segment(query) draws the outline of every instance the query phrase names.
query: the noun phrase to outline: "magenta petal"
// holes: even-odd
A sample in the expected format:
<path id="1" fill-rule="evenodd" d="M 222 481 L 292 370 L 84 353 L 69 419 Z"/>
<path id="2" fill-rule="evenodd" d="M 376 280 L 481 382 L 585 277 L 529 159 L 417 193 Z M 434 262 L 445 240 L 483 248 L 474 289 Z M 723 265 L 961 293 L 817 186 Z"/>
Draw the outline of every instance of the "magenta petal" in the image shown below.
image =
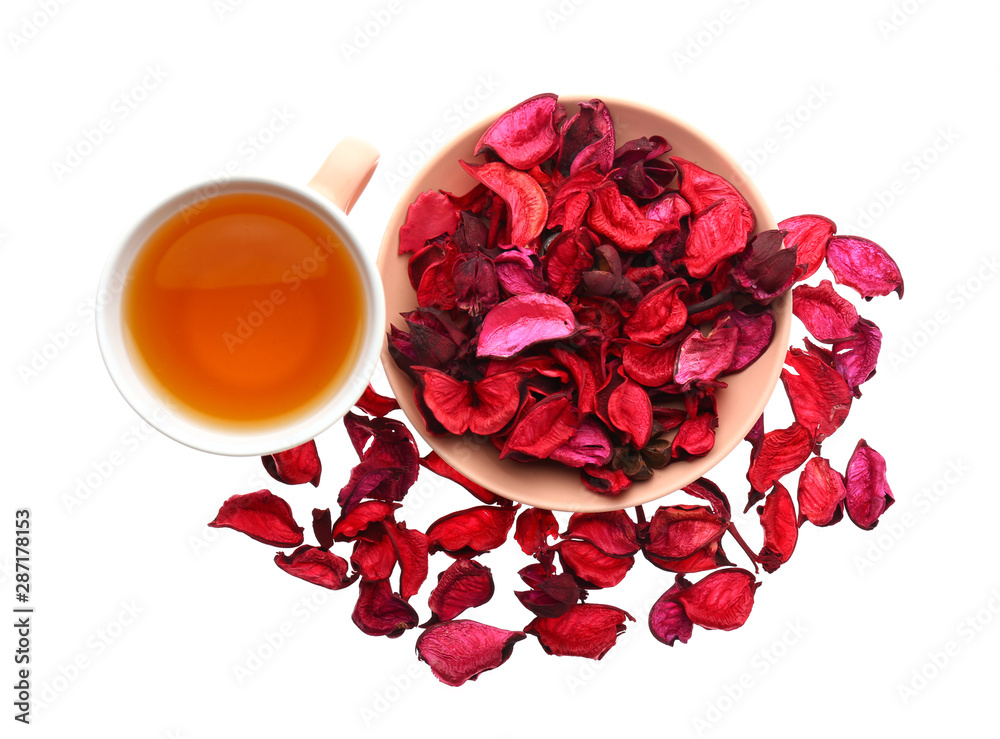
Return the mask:
<path id="1" fill-rule="evenodd" d="M 725 372 L 737 372 L 750 365 L 760 357 L 769 345 L 775 329 L 775 322 L 772 311 L 768 308 L 762 312 L 756 313 L 746 312 L 744 310 L 723 312 L 718 318 L 718 324 L 731 326 L 737 329 L 738 337 L 732 362 Z"/>
<path id="2" fill-rule="evenodd" d="M 510 357 L 515 356 L 529 346 L 538 342 L 566 338 L 576 331 L 576 321 L 571 308 L 562 300 L 544 293 L 517 295 L 502 302 L 487 313 L 484 319 L 477 349 L 477 356 Z"/>
<path id="3" fill-rule="evenodd" d="M 831 342 L 850 338 L 859 317 L 855 307 L 848 301 L 838 294 L 829 280 L 823 280 L 818 286 L 798 285 L 793 289 L 793 314 L 801 320 L 811 334 L 821 342 Z"/>
<path id="4" fill-rule="evenodd" d="M 860 317 L 853 329 L 854 337 L 836 343 L 834 348 L 833 365 L 847 383 L 855 397 L 861 397 L 859 386 L 874 376 L 882 342 L 882 332 L 873 322 Z"/>
<path id="5" fill-rule="evenodd" d="M 239 531 L 260 542 L 274 546 L 284 547 L 301 545 L 304 539 L 303 534 L 304 529 L 296 524 L 290 507 L 286 501 L 266 490 L 261 490 L 250 494 L 231 496 L 221 507 L 216 517 L 208 526 L 215 528 L 227 527 Z"/>
<path id="6" fill-rule="evenodd" d="M 549 93 L 534 96 L 518 104 L 496 119 L 479 140 L 474 151 L 476 156 L 485 150 L 492 150 L 505 162 L 518 169 L 526 171 L 541 163 L 555 152 L 559 144 L 559 135 L 556 129 L 556 109 L 558 102 L 557 96 Z"/>
<path id="7" fill-rule="evenodd" d="M 552 452 L 548 458 L 554 461 L 573 467 L 583 467 L 590 464 L 601 465 L 605 464 L 611 459 L 613 451 L 611 442 L 601 425 L 591 417 L 583 419 L 571 438 L 564 444 Z"/>
<path id="8" fill-rule="evenodd" d="M 693 332 L 681 345 L 678 353 L 673 381 L 682 386 L 690 382 L 705 382 L 713 380 L 733 363 L 740 331 L 734 327 L 722 326 L 713 329 L 707 337 L 697 331 Z"/>
<path id="9" fill-rule="evenodd" d="M 510 657 L 515 643 L 527 637 L 523 632 L 505 630 L 470 620 L 459 620 L 440 623 L 430 627 L 416 640 L 416 651 L 419 659 L 427 663 L 436 677 L 446 685 L 459 686 L 469 680 L 475 680 L 482 673 L 500 666 Z"/>
<path id="10" fill-rule="evenodd" d="M 826 260 L 838 283 L 846 285 L 854 289 L 868 301 L 875 296 L 881 296 L 896 291 L 901 299 L 903 295 L 903 280 L 898 265 L 881 246 L 869 240 L 855 236 L 835 236 L 828 242 Z"/>
<path id="11" fill-rule="evenodd" d="M 693 623 L 687 616 L 682 606 L 672 598 L 681 590 L 680 585 L 675 584 L 659 598 L 650 610 L 648 621 L 650 631 L 657 640 L 671 646 L 678 640 L 682 643 L 687 643 L 693 632 Z"/>
<path id="12" fill-rule="evenodd" d="M 868 445 L 862 438 L 855 449 L 849 462 L 845 476 L 846 482 L 846 509 L 851 520 L 862 529 L 870 530 L 876 526 L 881 515 L 894 501 L 886 479 L 886 464 L 882 455 Z"/>

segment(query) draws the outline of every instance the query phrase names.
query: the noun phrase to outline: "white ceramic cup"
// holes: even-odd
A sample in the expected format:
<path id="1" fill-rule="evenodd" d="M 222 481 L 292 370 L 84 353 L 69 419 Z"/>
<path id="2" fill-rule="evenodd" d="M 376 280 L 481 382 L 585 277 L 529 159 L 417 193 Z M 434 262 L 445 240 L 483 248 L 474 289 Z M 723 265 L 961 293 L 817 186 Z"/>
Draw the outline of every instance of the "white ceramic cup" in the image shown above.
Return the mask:
<path id="1" fill-rule="evenodd" d="M 363 141 L 349 137 L 338 144 L 306 188 L 260 178 L 235 178 L 227 181 L 203 183 L 187 188 L 163 201 L 137 222 L 114 248 L 104 268 L 97 293 L 104 308 L 98 315 L 96 327 L 101 352 L 110 376 L 128 404 L 153 427 L 182 444 L 207 452 L 237 456 L 266 455 L 289 449 L 309 441 L 341 419 L 362 394 L 376 366 L 383 341 L 385 306 L 381 279 L 372 258 L 367 254 L 346 216 L 371 177 L 378 162 L 378 151 Z M 123 300 L 133 264 L 150 236 L 170 217 L 200 201 L 226 194 L 250 192 L 274 196 L 290 201 L 316 215 L 335 232 L 351 256 L 359 274 L 364 297 L 364 324 L 360 347 L 343 383 L 330 388 L 305 410 L 267 424 L 259 423 L 242 427 L 187 411 L 146 376 L 124 321 Z"/>

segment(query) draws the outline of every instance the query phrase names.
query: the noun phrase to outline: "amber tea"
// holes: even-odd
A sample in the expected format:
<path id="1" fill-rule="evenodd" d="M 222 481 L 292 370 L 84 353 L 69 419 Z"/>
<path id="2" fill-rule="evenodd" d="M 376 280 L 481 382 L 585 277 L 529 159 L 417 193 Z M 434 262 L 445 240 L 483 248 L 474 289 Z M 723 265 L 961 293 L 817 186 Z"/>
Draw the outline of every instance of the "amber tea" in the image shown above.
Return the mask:
<path id="1" fill-rule="evenodd" d="M 247 192 L 226 194 L 200 201 L 169 218 L 151 234 L 136 258 L 124 299 L 123 321 L 137 362 L 174 403 L 220 424 L 257 425 L 307 412 L 344 382 L 363 341 L 365 314 L 363 287 L 358 269 L 335 231 L 320 217 L 299 204 L 271 195 Z"/>

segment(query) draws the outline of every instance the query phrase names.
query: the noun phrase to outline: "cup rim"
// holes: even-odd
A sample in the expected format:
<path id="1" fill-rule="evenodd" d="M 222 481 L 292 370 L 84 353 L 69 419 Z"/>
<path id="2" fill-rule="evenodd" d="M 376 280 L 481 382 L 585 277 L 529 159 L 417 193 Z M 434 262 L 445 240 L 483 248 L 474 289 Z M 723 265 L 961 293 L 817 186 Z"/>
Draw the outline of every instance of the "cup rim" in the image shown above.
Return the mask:
<path id="1" fill-rule="evenodd" d="M 119 392 L 132 409 L 151 426 L 168 437 L 193 449 L 226 456 L 262 456 L 290 449 L 312 440 L 343 417 L 363 393 L 377 365 L 382 345 L 382 330 L 385 320 L 385 301 L 381 278 L 374 261 L 365 251 L 362 240 L 342 210 L 309 188 L 266 177 L 239 176 L 224 180 L 205 180 L 175 191 L 144 211 L 123 233 L 106 259 L 97 288 L 97 297 L 114 296 L 99 312 L 95 322 L 99 348 L 108 373 Z M 122 318 L 123 297 L 127 290 L 128 273 L 143 245 L 155 230 L 187 204 L 236 192 L 258 192 L 283 197 L 311 210 L 333 229 L 350 254 L 360 276 L 365 297 L 366 329 L 362 334 L 354 362 L 344 382 L 310 410 L 279 422 L 277 426 L 257 425 L 246 428 L 213 426 L 184 411 L 145 380 L 129 355 Z"/>

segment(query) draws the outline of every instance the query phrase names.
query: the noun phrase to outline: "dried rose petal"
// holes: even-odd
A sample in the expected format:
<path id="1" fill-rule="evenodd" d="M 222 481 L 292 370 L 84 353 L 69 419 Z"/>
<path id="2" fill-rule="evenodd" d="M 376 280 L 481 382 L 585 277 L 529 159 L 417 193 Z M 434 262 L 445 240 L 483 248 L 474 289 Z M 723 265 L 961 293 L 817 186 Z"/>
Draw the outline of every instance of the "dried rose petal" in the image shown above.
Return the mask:
<path id="1" fill-rule="evenodd" d="M 498 281 L 494 265 L 490 259 L 479 253 L 459 255 L 455 261 L 452 274 L 455 293 L 455 305 L 473 316 L 478 316 L 493 308 L 500 300 Z"/>
<path id="2" fill-rule="evenodd" d="M 634 381 L 627 379 L 612 392 L 608 401 L 608 416 L 613 426 L 623 433 L 625 442 L 633 444 L 637 448 L 642 448 L 649 442 L 653 423 L 652 406 L 646 391 Z"/>
<path id="3" fill-rule="evenodd" d="M 615 470 L 595 465 L 586 465 L 581 472 L 581 478 L 587 488 L 604 495 L 615 496 L 626 490 L 631 486 L 632 482 L 621 470 Z"/>
<path id="4" fill-rule="evenodd" d="M 436 677 L 445 684 L 458 687 L 468 680 L 476 680 L 480 674 L 500 666 L 510 657 L 514 644 L 527 637 L 523 632 L 505 630 L 470 620 L 457 620 L 436 624 L 426 629 L 416 641 L 416 651 L 419 659 L 427 663 Z"/>
<path id="5" fill-rule="evenodd" d="M 527 591 L 515 591 L 515 595 L 522 604 L 535 615 L 548 618 L 558 618 L 587 596 L 587 591 L 581 588 L 572 574 L 567 572 L 538 579 L 528 576 L 527 571 L 533 566 L 528 566 L 519 573 L 533 590 Z"/>
<path id="6" fill-rule="evenodd" d="M 849 461 L 845 476 L 846 482 L 846 510 L 852 521 L 862 529 L 870 530 L 876 526 L 881 515 L 894 501 L 886 479 L 886 464 L 882 455 L 868 445 L 862 438 L 858 443 Z"/>
<path id="7" fill-rule="evenodd" d="M 852 402 L 852 393 L 844 379 L 817 356 L 797 348 L 790 348 L 786 354 L 786 368 L 782 369 L 781 377 L 796 421 L 807 429 L 813 437 L 814 443 L 819 444 L 836 431 L 847 418 Z"/>
<path id="8" fill-rule="evenodd" d="M 558 168 L 564 174 L 572 174 L 595 163 L 603 173 L 609 172 L 613 165 L 615 150 L 615 133 L 610 113 L 603 102 L 595 99 L 588 102 L 579 102 L 580 111 L 571 118 L 562 128 L 560 138 Z"/>
<path id="9" fill-rule="evenodd" d="M 576 322 L 572 311 L 566 303 L 553 296 L 543 293 L 514 296 L 502 302 L 490 311 L 484 318 L 477 348 L 477 356 L 510 357 L 518 354 L 527 347 L 538 342 L 566 338 L 577 330 Z"/>
<path id="10" fill-rule="evenodd" d="M 651 387 L 659 387 L 673 381 L 676 358 L 680 345 L 680 341 L 662 345 L 652 345 L 630 341 L 622 343 L 622 356 L 623 368 L 629 377 L 643 385 Z"/>
<path id="11" fill-rule="evenodd" d="M 670 226 L 671 230 L 681 230 L 681 220 L 691 215 L 691 206 L 679 192 L 667 192 L 663 196 L 648 204 L 643 209 L 644 216 L 649 219 L 657 220 Z"/>
<path id="12" fill-rule="evenodd" d="M 748 205 L 740 196 L 739 200 L 724 200 L 709 209 L 692 218 L 690 232 L 685 243 L 685 253 L 682 260 L 691 275 L 696 278 L 706 277 L 724 260 L 739 253 L 744 249 L 749 235 L 752 231 L 754 220 Z"/>
<path id="13" fill-rule="evenodd" d="M 783 248 L 784 231 L 770 230 L 756 234 L 741 254 L 734 257 L 731 272 L 732 280 L 751 295 L 757 304 L 768 304 L 787 291 L 800 277 L 801 268 L 797 265 L 797 253 L 795 247 Z"/>
<path id="14" fill-rule="evenodd" d="M 418 251 L 423 248 L 428 240 L 453 232 L 458 224 L 459 212 L 446 195 L 436 191 L 428 191 L 420 194 L 408 208 L 406 220 L 400 231 L 399 254 Z"/>
<path id="15" fill-rule="evenodd" d="M 808 460 L 798 480 L 797 498 L 799 507 L 799 526 L 806 520 L 817 526 L 828 526 L 839 522 L 843 516 L 844 504 L 847 492 L 844 477 L 838 472 L 832 469 L 828 460 L 821 457 L 813 457 Z"/>
<path id="16" fill-rule="evenodd" d="M 501 159 L 517 169 L 528 170 L 546 160 L 556 152 L 560 138 L 556 128 L 556 109 L 559 101 L 555 94 L 547 93 L 534 96 L 518 104 L 497 118 L 479 140 L 474 151 L 475 156 L 489 149 Z"/>
<path id="17" fill-rule="evenodd" d="M 698 331 L 694 331 L 682 342 L 677 355 L 673 381 L 681 386 L 688 383 L 712 381 L 733 363 L 740 332 L 737 328 L 717 324 L 707 336 Z"/>
<path id="18" fill-rule="evenodd" d="M 682 278 L 675 278 L 661 285 L 646 295 L 624 326 L 624 333 L 634 341 L 650 344 L 659 344 L 682 328 L 687 320 L 687 309 L 678 292 L 687 286 Z"/>
<path id="19" fill-rule="evenodd" d="M 482 502 L 488 504 L 496 503 L 505 500 L 463 475 L 442 459 L 434 450 L 420 460 L 421 465 L 439 475 L 459 484 L 471 493 Z"/>
<path id="20" fill-rule="evenodd" d="M 470 430 L 475 434 L 488 435 L 497 433 L 512 420 L 520 405 L 521 395 L 521 376 L 515 372 L 501 372 L 481 379 L 473 383 L 461 382 L 438 370 L 414 366 L 413 371 L 418 376 L 420 392 L 423 401 L 446 430 L 454 434 L 461 434 Z"/>
<path id="21" fill-rule="evenodd" d="M 427 532 L 430 553 L 442 551 L 455 558 L 476 556 L 496 548 L 505 542 L 516 515 L 516 507 L 508 506 L 502 507 L 480 506 L 451 513 L 438 519 L 428 527 Z"/>
<path id="22" fill-rule="evenodd" d="M 322 470 L 322 466 L 314 440 L 289 450 L 261 457 L 265 469 L 274 479 L 289 485 L 300 484 L 308 482 L 314 486 L 318 486 Z"/>
<path id="23" fill-rule="evenodd" d="M 343 506 L 351 507 L 364 496 L 389 501 L 401 500 L 417 478 L 419 467 L 419 453 L 413 435 L 407 426 L 398 420 L 385 418 L 370 419 L 349 413 L 344 418 L 344 425 L 361 460 L 360 464 L 352 470 L 351 479 L 339 495 L 338 502 Z M 392 475 L 378 481 L 378 472 L 393 471 Z M 371 443 L 367 448 L 363 448 L 370 438 Z"/>
<path id="24" fill-rule="evenodd" d="M 517 517 L 514 536 L 524 553 L 533 556 L 548 549 L 548 537 L 558 537 L 558 523 L 550 510 L 532 507 L 528 507 Z"/>
<path id="25" fill-rule="evenodd" d="M 621 193 L 613 183 L 608 183 L 592 191 L 593 202 L 587 213 L 587 223 L 596 232 L 608 237 L 622 250 L 634 252 L 644 251 L 659 235 L 665 233 L 670 228 L 661 221 L 646 218 L 634 201 Z"/>
<path id="26" fill-rule="evenodd" d="M 515 452 L 528 455 L 535 458 L 543 459 L 568 442 L 574 435 L 579 422 L 579 415 L 568 394 L 552 395 L 537 403 L 524 415 L 518 421 L 507 438 L 500 455 L 501 459 Z"/>
<path id="27" fill-rule="evenodd" d="M 769 307 L 760 312 L 751 312 L 747 309 L 724 312 L 717 317 L 717 325 L 727 325 L 735 327 L 739 333 L 732 362 L 725 372 L 737 372 L 752 364 L 762 355 L 769 345 L 775 330 L 775 319 Z"/>
<path id="28" fill-rule="evenodd" d="M 600 423 L 590 417 L 584 417 L 572 437 L 564 444 L 549 454 L 548 458 L 556 462 L 572 467 L 584 467 L 588 465 L 602 465 L 607 463 L 611 460 L 613 451 L 611 442 Z"/>
<path id="29" fill-rule="evenodd" d="M 798 278 L 803 281 L 813 275 L 822 264 L 826 256 L 827 244 L 836 231 L 834 222 L 822 216 L 814 215 L 801 215 L 781 221 L 778 225 L 779 229 L 786 232 L 785 243 L 787 247 L 796 249 L 798 264 L 803 266 L 806 271 Z"/>
<path id="30" fill-rule="evenodd" d="M 710 413 L 703 413 L 686 420 L 681 424 L 672 443 L 672 454 L 674 458 L 679 459 L 702 456 L 708 453 L 714 447 L 715 437 L 715 429 L 718 424 L 717 416 Z"/>
<path id="31" fill-rule="evenodd" d="M 509 206 L 511 228 L 510 243 L 516 246 L 525 246 L 539 235 L 545 226 L 548 216 L 548 202 L 544 192 L 536 180 L 529 175 L 500 162 L 492 162 L 480 165 L 471 165 L 464 162 L 459 162 L 466 172 L 499 195 Z"/>
<path id="32" fill-rule="evenodd" d="M 624 510 L 606 512 L 574 513 L 571 517 L 566 531 L 562 534 L 563 538 L 581 539 L 594 545 L 606 555 L 617 557 L 630 556 L 639 550 L 636 525 Z"/>
<path id="33" fill-rule="evenodd" d="M 329 509 L 313 509 L 312 513 L 313 517 L 313 531 L 321 549 L 326 550 L 330 549 L 334 543 L 332 531 L 333 522 L 331 513 Z"/>
<path id="34" fill-rule="evenodd" d="M 617 636 L 626 630 L 625 620 L 636 620 L 625 611 L 608 605 L 583 603 L 576 605 L 563 615 L 556 618 L 535 617 L 523 630 L 537 637 L 544 650 L 549 654 L 564 656 L 579 656 L 599 660 L 616 644 Z"/>
<path id="35" fill-rule="evenodd" d="M 819 286 L 797 285 L 793 291 L 793 314 L 800 319 L 812 335 L 820 341 L 829 342 L 850 338 L 858 318 L 857 311 L 851 303 L 839 295 L 829 280 L 823 280 Z"/>
<path id="36" fill-rule="evenodd" d="M 512 248 L 502 253 L 494 258 L 494 265 L 499 285 L 508 293 L 512 295 L 522 295 L 540 293 L 546 291 L 546 285 L 540 274 L 539 264 L 533 259 L 531 255 L 522 251 L 518 248 Z"/>
<path id="37" fill-rule="evenodd" d="M 620 583 L 634 564 L 634 556 L 612 557 L 601 552 L 596 546 L 585 541 L 568 540 L 560 543 L 557 551 L 564 568 L 575 575 L 583 588 L 603 588 L 612 587 Z"/>
<path id="38" fill-rule="evenodd" d="M 860 317 L 853 328 L 854 337 L 836 343 L 833 358 L 833 366 L 844 378 L 856 398 L 861 396 L 859 386 L 874 376 L 882 341 L 882 333 L 872 321 Z"/>
<path id="39" fill-rule="evenodd" d="M 773 430 L 765 434 L 759 454 L 752 460 L 747 476 L 753 490 L 762 493 L 771 489 L 776 481 L 798 468 L 808 457 L 811 452 L 813 444 L 812 437 L 808 429 L 796 422 L 786 429 Z"/>
<path id="40" fill-rule="evenodd" d="M 699 498 L 708 502 L 714 514 L 725 521 L 729 521 L 731 516 L 731 507 L 728 498 L 716 484 L 707 478 L 702 477 L 683 488 L 683 492 Z"/>
<path id="41" fill-rule="evenodd" d="M 428 573 L 428 565 L 429 543 L 428 537 L 421 531 L 407 528 L 404 523 L 399 522 L 394 525 L 386 524 L 386 533 L 391 542 L 401 569 L 399 594 L 406 601 L 418 592 Z"/>
<path id="42" fill-rule="evenodd" d="M 348 565 L 347 561 L 331 552 L 307 545 L 298 548 L 289 556 L 279 551 L 275 556 L 274 560 L 277 566 L 286 572 L 313 584 L 333 590 L 341 589 L 349 585 L 356 579 L 356 575 L 351 577 L 347 576 Z"/>
<path id="43" fill-rule="evenodd" d="M 671 647 L 678 640 L 682 643 L 687 643 L 693 632 L 693 624 L 686 614 L 683 607 L 673 598 L 681 589 L 680 584 L 675 584 L 662 595 L 651 608 L 648 619 L 648 624 L 651 632 L 657 640 Z"/>
<path id="44" fill-rule="evenodd" d="M 384 527 L 380 525 L 376 528 L 381 532 L 376 538 L 374 526 L 372 531 L 366 532 L 365 537 L 356 541 L 351 557 L 351 562 L 363 579 L 372 581 L 389 579 L 397 562 L 396 553 L 391 541 L 385 533 Z"/>
<path id="45" fill-rule="evenodd" d="M 767 495 L 763 506 L 757 507 L 764 534 L 764 543 L 756 559 L 767 573 L 773 572 L 789 559 L 795 549 L 798 533 L 796 514 L 790 493 L 777 481 L 772 491 Z"/>
<path id="46" fill-rule="evenodd" d="M 418 621 L 417 613 L 408 603 L 392 592 L 388 580 L 369 581 L 363 579 L 359 585 L 359 594 L 351 619 L 363 633 L 373 636 L 387 636 L 391 638 L 398 638 L 407 630 L 416 626 Z"/>
<path id="47" fill-rule="evenodd" d="M 581 280 L 584 272 L 594 264 L 592 253 L 598 246 L 597 238 L 587 228 L 581 228 L 571 231 L 562 231 L 548 246 L 543 259 L 544 273 L 552 294 L 565 300 L 577 287 Z"/>
<path id="48" fill-rule="evenodd" d="M 846 285 L 854 289 L 868 301 L 875 296 L 880 296 L 895 292 L 902 298 L 904 286 L 899 267 L 883 248 L 870 240 L 855 236 L 836 236 L 830 239 L 827 247 L 826 262 L 838 283 Z"/>
<path id="49" fill-rule="evenodd" d="M 296 524 L 290 507 L 286 501 L 265 489 L 251 493 L 231 496 L 221 507 L 216 517 L 208 526 L 215 528 L 231 528 L 263 543 L 278 547 L 299 546 L 304 542 L 303 533 L 304 529 Z"/>
<path id="50" fill-rule="evenodd" d="M 470 559 L 457 559 L 438 576 L 438 583 L 429 596 L 428 605 L 438 621 L 448 621 L 455 618 L 467 609 L 482 605 L 492 598 L 494 591 L 494 584 L 490 569 Z"/>
<path id="51" fill-rule="evenodd" d="M 586 214 L 591 202 L 590 193 L 605 181 L 605 176 L 597 170 L 596 166 L 579 170 L 567 178 L 560 184 L 553 197 L 547 227 L 552 228 L 560 227 L 564 230 L 573 230 L 580 227 L 584 222 Z"/>
<path id="52" fill-rule="evenodd" d="M 398 410 L 400 406 L 394 397 L 388 397 L 380 395 L 369 384 L 361 397 L 354 405 L 363 412 L 371 416 L 382 417 L 391 411 Z"/>
<path id="53" fill-rule="evenodd" d="M 368 500 L 360 503 L 351 510 L 343 512 L 333 526 L 332 533 L 335 541 L 349 541 L 355 538 L 373 523 L 392 519 L 395 510 L 400 507 L 400 503 L 393 503 L 376 500 Z"/>
<path id="54" fill-rule="evenodd" d="M 706 629 L 733 630 L 743 625 L 752 610 L 754 592 L 760 583 L 755 581 L 753 574 L 741 568 L 732 568 L 714 572 L 693 585 L 685 587 L 686 581 L 678 575 L 678 582 L 683 583 L 681 589 L 671 597 L 683 607 L 686 615 L 693 623 Z"/>
<path id="55" fill-rule="evenodd" d="M 718 515 L 705 506 L 677 505 L 659 507 L 649 522 L 648 541 L 643 549 L 644 553 L 660 559 L 685 559 L 713 542 L 718 542 L 728 528 L 728 520 Z"/>

